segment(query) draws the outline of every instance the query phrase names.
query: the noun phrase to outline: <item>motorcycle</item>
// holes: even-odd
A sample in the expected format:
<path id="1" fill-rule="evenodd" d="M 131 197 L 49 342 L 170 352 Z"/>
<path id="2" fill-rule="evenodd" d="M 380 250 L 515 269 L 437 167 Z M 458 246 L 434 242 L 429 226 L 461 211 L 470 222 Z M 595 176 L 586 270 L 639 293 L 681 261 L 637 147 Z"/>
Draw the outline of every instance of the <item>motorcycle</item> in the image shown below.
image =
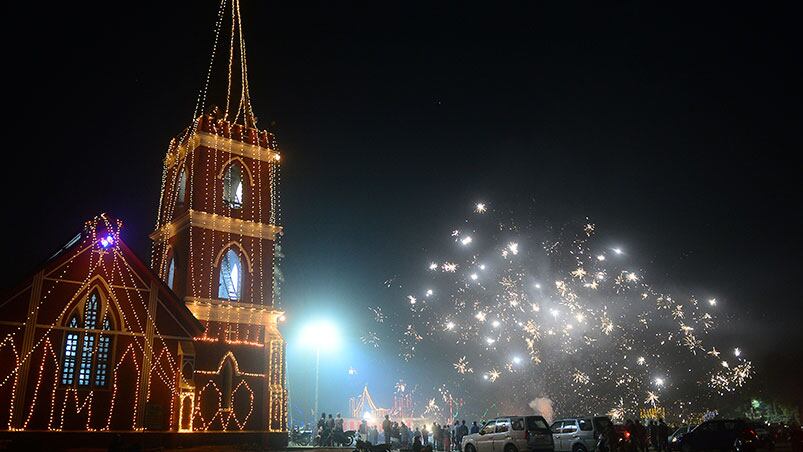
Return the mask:
<path id="1" fill-rule="evenodd" d="M 301 430 L 297 428 L 293 428 L 290 432 L 289 438 L 289 442 L 296 445 L 301 446 L 308 446 L 312 445 L 313 436 L 312 431 L 306 430 Z"/>

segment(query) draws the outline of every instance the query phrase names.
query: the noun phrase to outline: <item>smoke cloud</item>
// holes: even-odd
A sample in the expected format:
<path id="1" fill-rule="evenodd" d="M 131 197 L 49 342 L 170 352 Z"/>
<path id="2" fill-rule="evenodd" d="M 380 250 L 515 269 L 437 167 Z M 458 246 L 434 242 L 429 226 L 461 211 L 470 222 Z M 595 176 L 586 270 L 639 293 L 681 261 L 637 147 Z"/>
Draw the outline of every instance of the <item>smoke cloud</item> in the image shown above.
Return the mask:
<path id="1" fill-rule="evenodd" d="M 543 416 L 550 425 L 554 418 L 553 401 L 547 397 L 539 397 L 529 402 L 529 406 L 534 410 L 535 414 Z"/>

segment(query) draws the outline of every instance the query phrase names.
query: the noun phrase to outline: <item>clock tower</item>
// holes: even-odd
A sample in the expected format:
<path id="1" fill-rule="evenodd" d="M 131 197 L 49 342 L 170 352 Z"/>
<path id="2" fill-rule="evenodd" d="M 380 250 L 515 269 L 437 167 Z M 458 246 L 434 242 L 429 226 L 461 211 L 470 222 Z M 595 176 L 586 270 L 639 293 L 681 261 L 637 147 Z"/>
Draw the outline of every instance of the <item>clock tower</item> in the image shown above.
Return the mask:
<path id="1" fill-rule="evenodd" d="M 190 126 L 170 142 L 164 162 L 158 218 L 155 231 L 150 235 L 153 242 L 152 265 L 206 329 L 195 341 L 193 349 L 179 352 L 191 357 L 183 370 L 180 415 L 181 429 L 196 431 L 261 431 L 274 436 L 286 435 L 287 392 L 285 382 L 285 343 L 277 325 L 283 318 L 276 301 L 276 243 L 282 232 L 279 219 L 278 184 L 281 157 L 275 136 L 269 131 L 258 128 L 251 108 L 238 0 L 231 1 L 231 37 L 218 36 L 216 42 L 231 42 L 228 57 L 228 89 L 225 108 L 206 109 L 201 102 Z M 216 30 L 220 36 L 229 29 L 221 13 Z M 240 93 L 239 102 L 231 102 L 232 91 Z M 205 99 L 208 86 L 204 86 L 200 99 Z M 238 77 L 240 87 L 232 89 Z"/>

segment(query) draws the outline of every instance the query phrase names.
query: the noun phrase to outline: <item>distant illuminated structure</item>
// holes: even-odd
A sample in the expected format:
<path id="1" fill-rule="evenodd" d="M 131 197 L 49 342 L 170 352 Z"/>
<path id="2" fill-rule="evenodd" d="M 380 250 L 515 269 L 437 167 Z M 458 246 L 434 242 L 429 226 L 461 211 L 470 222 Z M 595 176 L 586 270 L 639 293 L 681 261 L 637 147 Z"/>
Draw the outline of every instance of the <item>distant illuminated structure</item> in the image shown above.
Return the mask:
<path id="1" fill-rule="evenodd" d="M 389 413 L 387 409 L 378 407 L 374 402 L 368 390 L 367 384 L 365 385 L 362 392 L 359 396 L 350 398 L 350 410 L 352 418 L 360 419 L 364 419 L 372 423 L 375 422 L 379 422 L 385 415 Z"/>

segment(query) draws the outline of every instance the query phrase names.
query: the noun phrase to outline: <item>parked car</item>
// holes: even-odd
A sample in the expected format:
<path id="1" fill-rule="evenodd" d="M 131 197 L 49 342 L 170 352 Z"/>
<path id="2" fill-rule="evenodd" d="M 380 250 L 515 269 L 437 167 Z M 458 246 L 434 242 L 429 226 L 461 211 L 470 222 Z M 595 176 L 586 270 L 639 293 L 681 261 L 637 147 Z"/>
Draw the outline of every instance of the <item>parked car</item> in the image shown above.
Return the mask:
<path id="1" fill-rule="evenodd" d="M 696 427 L 696 425 L 689 425 L 680 427 L 671 434 L 668 439 L 670 451 L 680 451 L 680 440 L 683 436 Z"/>
<path id="2" fill-rule="evenodd" d="M 479 432 L 464 436 L 462 440 L 462 451 L 467 452 L 554 452 L 553 437 L 546 421 L 542 416 L 532 415 L 530 416 L 506 416 L 492 419 L 484 423 Z"/>
<path id="3" fill-rule="evenodd" d="M 595 452 L 600 434 L 612 424 L 610 418 L 606 416 L 589 416 L 587 417 L 566 418 L 555 421 L 551 427 L 552 434 L 554 441 L 554 447 L 556 452 Z"/>
<path id="4" fill-rule="evenodd" d="M 682 452 L 693 452 L 701 450 L 733 450 L 737 452 L 751 452 L 761 448 L 769 447 L 769 443 L 760 437 L 755 424 L 742 420 L 731 420 L 719 419 L 704 422 L 689 432 L 682 436 L 678 442 Z"/>

